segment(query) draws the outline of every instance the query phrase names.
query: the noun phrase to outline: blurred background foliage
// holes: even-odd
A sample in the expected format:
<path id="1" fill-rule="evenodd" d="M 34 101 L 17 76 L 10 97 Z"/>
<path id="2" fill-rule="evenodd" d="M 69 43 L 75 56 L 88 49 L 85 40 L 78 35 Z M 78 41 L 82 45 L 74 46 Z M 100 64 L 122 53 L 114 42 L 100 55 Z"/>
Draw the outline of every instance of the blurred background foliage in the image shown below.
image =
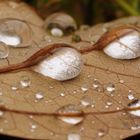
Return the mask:
<path id="1" fill-rule="evenodd" d="M 91 25 L 102 22 L 111 21 L 111 20 L 125 16 L 136 16 L 140 15 L 140 0 L 23 0 L 25 1 L 29 4 L 33 6 L 37 11 L 42 18 L 44 18 L 48 16 L 50 14 L 56 12 L 65 12 L 71 15 L 76 19 L 79 24 L 87 24 Z"/>

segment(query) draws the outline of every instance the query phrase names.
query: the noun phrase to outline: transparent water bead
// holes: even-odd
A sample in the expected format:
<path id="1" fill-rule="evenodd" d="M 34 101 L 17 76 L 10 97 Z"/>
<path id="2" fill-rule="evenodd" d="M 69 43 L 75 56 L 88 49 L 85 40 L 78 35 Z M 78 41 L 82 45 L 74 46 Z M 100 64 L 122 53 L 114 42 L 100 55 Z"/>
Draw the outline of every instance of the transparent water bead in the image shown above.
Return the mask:
<path id="1" fill-rule="evenodd" d="M 25 76 L 23 76 L 20 81 L 20 84 L 22 88 L 26 88 L 30 86 L 31 85 L 31 81 L 29 77 Z"/>
<path id="2" fill-rule="evenodd" d="M 131 130 L 135 130 L 140 129 L 140 125 L 134 125 L 136 126 L 132 126 L 131 129 Z"/>
<path id="3" fill-rule="evenodd" d="M 13 91 L 18 90 L 19 86 L 18 88 L 18 85 L 12 85 L 11 88 Z"/>
<path id="4" fill-rule="evenodd" d="M 71 134 L 68 134 L 67 140 L 80 140 L 81 139 L 79 134 L 73 133 L 69 133 Z"/>
<path id="5" fill-rule="evenodd" d="M 74 105 L 71 104 L 64 106 L 59 109 L 58 108 L 58 113 L 66 115 L 64 114 L 80 114 L 83 112 L 81 110 L 77 109 L 78 108 Z M 64 122 L 70 124 L 74 125 L 78 124 L 83 121 L 84 117 L 82 116 L 75 116 L 77 117 L 71 116 L 59 116 L 58 118 Z"/>
<path id="6" fill-rule="evenodd" d="M 1 42 L 0 43 L 0 59 L 4 59 L 8 57 L 9 53 L 9 49 L 7 45 L 5 43 Z"/>
<path id="7" fill-rule="evenodd" d="M 27 23 L 17 19 L 10 18 L 6 18 L 4 19 L 0 19 L 0 41 L 12 47 L 26 47 L 30 45 L 31 45 L 32 39 L 32 33 L 31 29 L 28 25 Z"/>
<path id="8" fill-rule="evenodd" d="M 38 92 L 35 94 L 35 98 L 38 100 L 40 100 L 44 98 L 44 93 L 42 92 Z"/>
<path id="9" fill-rule="evenodd" d="M 80 74 L 82 66 L 83 66 L 82 57 L 81 59 L 81 54 L 77 51 L 75 49 L 66 47 L 62 47 L 62 48 L 54 50 L 51 55 L 47 57 L 37 65 L 34 68 L 33 66 L 33 70 L 45 76 L 47 76 L 60 81 L 68 80 L 74 78 Z"/>
<path id="10" fill-rule="evenodd" d="M 99 131 L 98 134 L 99 137 L 103 137 L 105 134 L 105 132 L 103 131 Z"/>
<path id="11" fill-rule="evenodd" d="M 112 83 L 108 83 L 105 87 L 106 91 L 109 93 L 113 93 L 115 90 L 115 85 Z"/>
<path id="12" fill-rule="evenodd" d="M 80 102 L 82 103 L 80 104 L 86 107 L 89 106 L 93 103 L 90 97 L 86 96 L 82 97 L 82 98 Z"/>
<path id="13" fill-rule="evenodd" d="M 132 108 L 140 107 L 140 100 L 136 99 L 138 100 L 135 100 L 128 104 L 129 107 Z M 129 113 L 135 116 L 136 116 L 140 117 L 140 108 L 139 110 L 129 111 Z"/>
<path id="14" fill-rule="evenodd" d="M 103 92 L 104 88 L 103 90 L 103 87 L 100 82 L 96 79 L 94 79 L 93 84 L 93 88 L 98 92 Z"/>
<path id="15" fill-rule="evenodd" d="M 89 89 L 85 87 L 81 87 L 81 89 L 83 92 L 87 92 L 88 90 Z"/>

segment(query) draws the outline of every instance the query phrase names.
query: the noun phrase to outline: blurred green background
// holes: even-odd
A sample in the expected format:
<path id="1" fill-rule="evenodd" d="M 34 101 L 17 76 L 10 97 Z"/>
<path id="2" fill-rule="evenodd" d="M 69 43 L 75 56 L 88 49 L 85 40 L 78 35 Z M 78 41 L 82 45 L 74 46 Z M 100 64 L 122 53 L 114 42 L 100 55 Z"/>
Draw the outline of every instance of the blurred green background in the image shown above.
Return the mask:
<path id="1" fill-rule="evenodd" d="M 50 14 L 56 12 L 60 11 L 65 12 L 71 15 L 76 19 L 79 24 L 87 24 L 91 25 L 102 22 L 111 21 L 111 20 L 125 16 L 136 16 L 140 15 L 140 0 L 23 0 L 25 1 L 29 4 L 33 6 L 37 11 L 42 18 L 44 18 Z"/>

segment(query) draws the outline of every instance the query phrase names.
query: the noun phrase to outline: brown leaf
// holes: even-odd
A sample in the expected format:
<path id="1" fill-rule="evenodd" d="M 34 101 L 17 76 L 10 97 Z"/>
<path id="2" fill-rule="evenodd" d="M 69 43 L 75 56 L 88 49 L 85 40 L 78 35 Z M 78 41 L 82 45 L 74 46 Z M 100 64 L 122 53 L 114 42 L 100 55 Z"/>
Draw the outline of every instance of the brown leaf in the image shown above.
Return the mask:
<path id="1" fill-rule="evenodd" d="M 93 51 L 83 55 L 84 67 L 81 74 L 75 79 L 63 82 L 56 81 L 48 77 L 44 77 L 34 72 L 29 69 L 25 69 L 4 74 L 0 74 L 0 87 L 3 93 L 0 97 L 1 101 L 8 109 L 40 113 L 38 112 L 51 113 L 56 112 L 61 107 L 69 104 L 73 104 L 79 107 L 80 106 L 84 112 L 98 112 L 115 110 L 125 108 L 130 101 L 128 98 L 128 91 L 131 90 L 136 98 L 140 98 L 140 79 L 140 70 L 139 59 L 126 61 L 113 59 L 107 56 L 101 51 Z M 121 112 L 103 114 L 94 114 L 85 116 L 83 122 L 77 125 L 66 124 L 54 116 L 28 115 L 26 113 L 20 114 L 9 112 L 4 112 L 4 116 L 0 120 L 0 133 L 9 135 L 35 139 L 66 140 L 68 134 L 73 133 L 79 134 L 81 136 L 81 140 L 87 140 L 100 139 L 102 134 L 102 140 L 118 140 L 140 132 L 140 129 L 134 130 L 130 129 L 140 124 L 139 118 L 133 117 L 127 112 Z M 0 60 L 1 67 L 21 62 L 25 60 L 35 52 L 50 42 L 53 43 L 58 42 L 71 44 L 77 48 L 83 47 L 87 47 L 91 44 L 82 42 L 78 43 L 71 43 L 71 36 L 62 38 L 55 38 L 46 34 L 44 30 L 40 27 L 43 25 L 43 21 L 38 17 L 34 11 L 25 4 L 21 3 L 15 8 L 10 7 L 8 3 L 2 2 L 0 4 L 0 18 L 4 18 L 11 17 L 24 20 L 32 23 L 36 25 L 30 24 L 33 32 L 33 39 L 34 41 L 30 47 L 18 49 L 10 48 L 10 54 L 7 60 Z M 121 19 L 108 23 L 97 25 L 86 30 L 80 30 L 75 33 L 80 35 L 82 39 L 89 41 L 97 42 L 97 41 L 105 31 L 123 24 L 140 24 L 139 17 L 131 17 L 127 18 Z M 98 79 L 103 87 L 109 83 L 113 83 L 115 86 L 115 92 L 112 97 L 106 90 L 101 89 L 101 92 L 96 91 L 93 87 L 94 79 Z M 18 85 L 23 76 L 29 77 L 31 81 L 31 85 L 25 89 Z M 81 99 L 87 95 L 93 102 L 93 105 L 86 107 L 81 106 L 80 103 Z M 44 92 L 44 98 L 37 102 L 34 95 L 38 92 Z M 18 90 L 12 90 L 12 86 L 18 86 Z M 111 102 L 113 104 L 107 107 L 107 102 Z M 87 88 L 86 92 L 81 88 Z M 62 92 L 65 96 L 60 96 Z M 120 82 L 121 79 L 125 82 Z"/>

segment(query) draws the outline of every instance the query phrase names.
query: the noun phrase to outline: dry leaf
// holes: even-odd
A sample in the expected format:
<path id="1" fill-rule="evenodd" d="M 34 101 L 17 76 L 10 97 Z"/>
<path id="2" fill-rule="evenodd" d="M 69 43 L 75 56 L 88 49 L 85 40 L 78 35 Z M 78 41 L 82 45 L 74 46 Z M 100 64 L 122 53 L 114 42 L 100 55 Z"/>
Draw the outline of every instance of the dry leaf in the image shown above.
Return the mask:
<path id="1" fill-rule="evenodd" d="M 140 98 L 140 79 L 140 66 L 139 59 L 123 61 L 113 59 L 107 56 L 101 51 L 93 51 L 83 55 L 84 67 L 80 76 L 72 80 L 62 82 L 56 81 L 47 77 L 44 77 L 34 72 L 29 69 L 25 69 L 4 74 L 0 74 L 0 86 L 2 94 L 0 100 L 7 108 L 15 110 L 34 112 L 44 112 L 48 113 L 55 112 L 64 105 L 72 104 L 79 107 L 80 106 L 84 112 L 98 112 L 115 110 L 124 108 L 131 102 L 128 98 L 128 92 L 132 91 L 135 98 Z M 34 139 L 61 140 L 66 140 L 69 134 L 74 133 L 79 134 L 82 140 L 91 140 L 95 139 L 110 140 L 114 139 L 115 140 L 121 139 L 140 132 L 137 126 L 140 126 L 140 119 L 131 115 L 127 112 L 122 112 L 103 114 L 89 115 L 85 116 L 83 121 L 77 125 L 71 125 L 63 122 L 54 116 L 37 116 L 24 114 L 18 114 L 10 112 L 4 112 L 4 115 L 0 119 L 0 133 L 15 136 Z M 71 43 L 71 36 L 62 38 L 55 38 L 48 35 L 41 27 L 43 25 L 43 21 L 38 17 L 34 11 L 25 4 L 21 3 L 17 6 L 13 8 L 12 6 L 4 2 L 0 2 L 0 18 L 14 17 L 35 24 L 35 25 L 30 24 L 33 32 L 33 43 L 30 47 L 18 49 L 10 48 L 10 53 L 8 59 L 0 60 L 0 67 L 18 63 L 24 61 L 36 51 L 50 43 L 60 42 L 70 44 L 78 48 L 83 47 L 87 47 L 91 44 L 82 42 L 78 43 Z M 80 30 L 76 32 L 82 37 L 82 39 L 95 42 L 100 38 L 103 33 L 110 29 L 123 24 L 135 24 L 139 25 L 140 21 L 139 17 L 130 17 L 107 23 L 97 25 L 86 30 Z M 30 87 L 24 88 L 19 84 L 23 76 L 29 78 L 31 82 Z M 105 89 L 105 86 L 109 83 L 113 83 L 115 86 L 115 90 L 113 94 L 108 93 Z M 81 105 L 81 100 L 86 96 L 93 102 L 87 107 Z M 102 87 L 99 92 L 93 88 L 94 80 L 98 79 Z M 42 99 L 38 100 L 35 97 L 35 93 L 41 92 L 45 95 Z M 136 128 L 136 130 L 132 129 Z"/>

